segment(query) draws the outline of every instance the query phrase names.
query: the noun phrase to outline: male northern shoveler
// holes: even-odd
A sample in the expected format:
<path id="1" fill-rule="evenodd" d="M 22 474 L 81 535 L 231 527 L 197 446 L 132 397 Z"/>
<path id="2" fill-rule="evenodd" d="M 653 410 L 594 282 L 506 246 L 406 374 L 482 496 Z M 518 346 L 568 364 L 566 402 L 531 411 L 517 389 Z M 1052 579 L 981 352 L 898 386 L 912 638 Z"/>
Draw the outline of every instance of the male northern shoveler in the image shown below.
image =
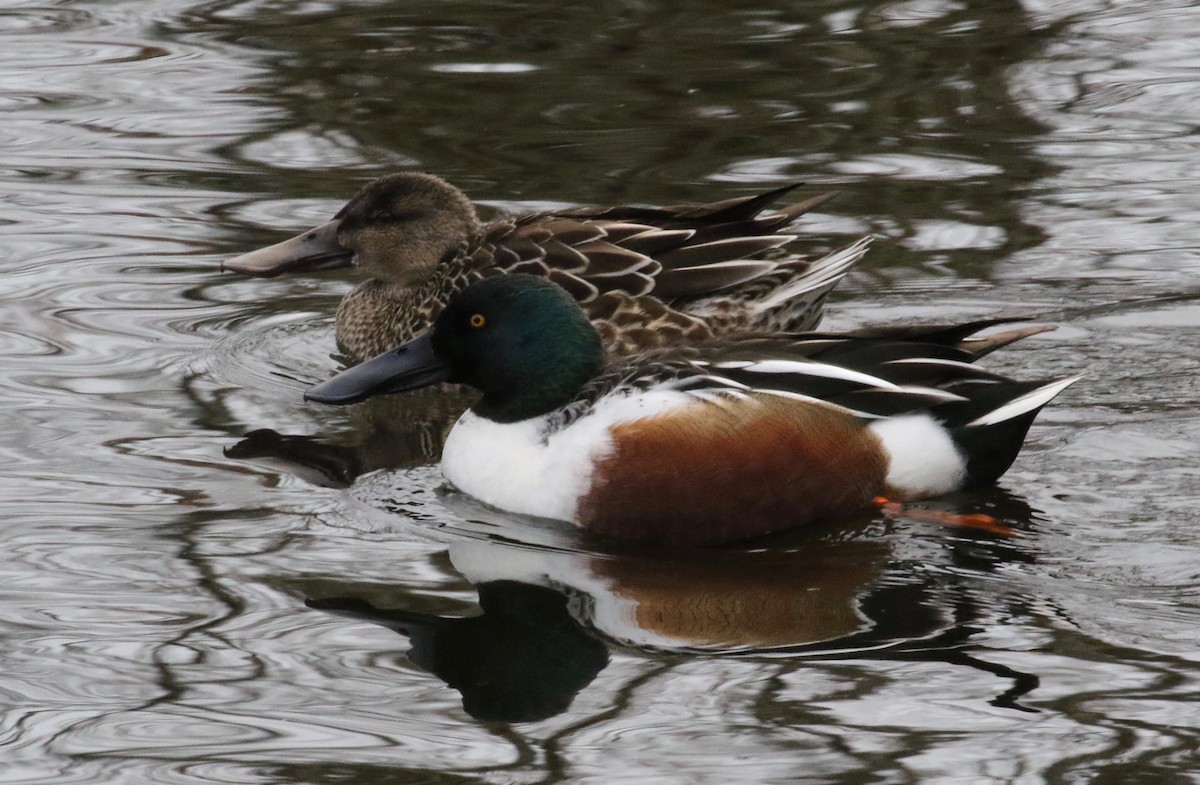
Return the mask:
<path id="1" fill-rule="evenodd" d="M 1045 383 L 1012 381 L 970 364 L 991 349 L 1046 328 L 1029 327 L 986 338 L 969 337 L 997 320 L 940 328 L 877 330 L 870 335 L 807 334 L 719 341 L 604 362 L 601 340 L 571 297 L 553 283 L 529 275 L 484 278 L 452 298 L 429 332 L 308 390 L 308 400 L 339 405 L 450 380 L 481 390 L 483 398 L 458 420 L 443 447 L 442 470 L 452 485 L 490 505 L 518 513 L 570 521 L 611 537 L 664 544 L 698 544 L 733 540 L 843 515 L 884 496 L 897 501 L 917 500 L 994 481 L 1010 467 L 1037 412 L 1078 376 Z"/>
<path id="2" fill-rule="evenodd" d="M 224 262 L 223 268 L 266 278 L 290 270 L 328 268 L 355 264 L 371 277 L 343 298 L 336 317 L 337 342 L 359 359 L 372 356 L 410 339 L 429 326 L 451 296 L 471 282 L 497 272 L 522 272 L 544 276 L 565 288 L 580 302 L 609 349 L 622 353 L 744 330 L 806 330 L 819 322 L 826 296 L 867 249 L 868 238 L 812 262 L 781 250 L 797 236 L 782 231 L 798 217 L 832 198 L 828 193 L 772 211 L 767 206 L 798 186 L 790 185 L 763 194 L 700 205 L 659 208 L 611 207 L 561 210 L 479 223 L 474 205 L 460 190 L 432 174 L 400 173 L 379 178 L 363 188 L 330 221 L 289 240 Z"/>

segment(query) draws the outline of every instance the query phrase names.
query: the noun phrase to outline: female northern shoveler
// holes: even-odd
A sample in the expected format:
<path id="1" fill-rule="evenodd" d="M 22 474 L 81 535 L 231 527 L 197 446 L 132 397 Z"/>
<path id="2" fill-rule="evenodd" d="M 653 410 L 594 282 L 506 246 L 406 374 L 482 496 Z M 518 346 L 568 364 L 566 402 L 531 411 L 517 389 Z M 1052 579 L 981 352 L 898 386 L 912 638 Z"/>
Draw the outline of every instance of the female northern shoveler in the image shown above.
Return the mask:
<path id="1" fill-rule="evenodd" d="M 867 249 L 868 238 L 812 262 L 783 252 L 796 235 L 781 233 L 794 219 L 832 198 L 829 193 L 773 211 L 768 205 L 797 186 L 791 185 L 762 194 L 703 205 L 659 208 L 612 207 L 563 210 L 479 223 L 474 206 L 459 189 L 429 174 L 402 173 L 385 176 L 367 185 L 328 222 L 294 238 L 225 262 L 223 268 L 266 278 L 287 271 L 356 265 L 371 277 L 343 298 L 336 317 L 337 342 L 361 360 L 392 347 L 427 329 L 450 297 L 469 283 L 496 272 L 521 272 L 544 276 L 565 288 L 580 302 L 608 348 L 622 353 L 743 330 L 803 330 L 813 328 L 820 319 L 826 296 Z"/>
<path id="2" fill-rule="evenodd" d="M 994 481 L 1010 467 L 1037 412 L 1078 377 L 1043 383 L 1013 381 L 979 369 L 970 363 L 992 349 L 1045 328 L 1029 327 L 986 338 L 968 337 L 997 320 L 946 328 L 878 330 L 869 335 L 810 334 L 729 340 L 604 362 L 600 337 L 568 294 L 543 278 L 515 275 L 483 279 L 452 298 L 429 332 L 308 390 L 307 399 L 337 405 L 445 381 L 463 383 L 482 391 L 482 399 L 458 420 L 445 444 L 441 468 L 451 484 L 490 505 L 514 512 L 569 521 L 612 537 L 666 544 L 697 544 L 733 540 L 850 513 L 882 495 L 898 501 L 916 500 Z"/>

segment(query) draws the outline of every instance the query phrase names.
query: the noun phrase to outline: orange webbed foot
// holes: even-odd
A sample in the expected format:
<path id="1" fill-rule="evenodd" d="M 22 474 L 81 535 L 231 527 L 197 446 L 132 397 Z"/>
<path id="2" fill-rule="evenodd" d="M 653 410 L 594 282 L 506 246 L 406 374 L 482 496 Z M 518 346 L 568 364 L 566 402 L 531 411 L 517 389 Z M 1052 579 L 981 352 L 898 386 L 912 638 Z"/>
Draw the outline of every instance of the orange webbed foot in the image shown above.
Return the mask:
<path id="1" fill-rule="evenodd" d="M 883 496 L 873 498 L 873 504 L 877 506 L 884 512 L 891 515 L 902 516 L 910 519 L 935 523 L 940 525 L 972 529 L 1007 538 L 1013 535 L 1013 529 L 992 516 L 980 513 L 960 514 L 914 507 L 901 502 L 894 502 Z"/>

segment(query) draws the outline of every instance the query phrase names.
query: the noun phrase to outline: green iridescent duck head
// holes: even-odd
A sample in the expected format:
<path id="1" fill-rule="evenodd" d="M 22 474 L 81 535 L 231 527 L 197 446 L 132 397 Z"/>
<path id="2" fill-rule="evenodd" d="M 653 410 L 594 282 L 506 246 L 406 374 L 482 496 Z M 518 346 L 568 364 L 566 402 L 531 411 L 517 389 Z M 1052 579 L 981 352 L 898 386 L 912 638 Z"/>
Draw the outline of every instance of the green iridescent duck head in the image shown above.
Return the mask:
<path id="1" fill-rule="evenodd" d="M 307 400 L 331 404 L 351 404 L 378 395 L 410 390 L 442 382 L 464 383 L 484 393 L 481 401 L 472 408 L 477 414 L 499 422 L 512 422 L 544 414 L 568 402 L 599 369 L 604 359 L 600 336 L 568 293 L 552 282 L 529 274 L 497 275 L 470 285 L 450 301 L 430 330 L 410 342 L 360 364 L 306 391 Z"/>

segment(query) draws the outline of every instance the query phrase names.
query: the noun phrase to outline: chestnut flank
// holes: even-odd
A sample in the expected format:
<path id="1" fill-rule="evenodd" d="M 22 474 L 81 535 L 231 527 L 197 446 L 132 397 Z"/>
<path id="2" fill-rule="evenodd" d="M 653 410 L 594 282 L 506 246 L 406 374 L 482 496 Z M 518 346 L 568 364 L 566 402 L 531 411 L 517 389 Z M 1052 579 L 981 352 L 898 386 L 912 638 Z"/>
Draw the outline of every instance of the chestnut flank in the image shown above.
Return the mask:
<path id="1" fill-rule="evenodd" d="M 772 395 L 756 394 L 745 400 L 720 404 L 698 403 L 670 413 L 612 427 L 613 451 L 596 462 L 592 486 L 579 503 L 576 520 L 595 532 L 622 539 L 658 544 L 699 545 L 732 541 L 841 516 L 866 506 L 883 488 L 888 462 L 878 438 L 853 417 L 833 407 L 803 403 Z"/>

